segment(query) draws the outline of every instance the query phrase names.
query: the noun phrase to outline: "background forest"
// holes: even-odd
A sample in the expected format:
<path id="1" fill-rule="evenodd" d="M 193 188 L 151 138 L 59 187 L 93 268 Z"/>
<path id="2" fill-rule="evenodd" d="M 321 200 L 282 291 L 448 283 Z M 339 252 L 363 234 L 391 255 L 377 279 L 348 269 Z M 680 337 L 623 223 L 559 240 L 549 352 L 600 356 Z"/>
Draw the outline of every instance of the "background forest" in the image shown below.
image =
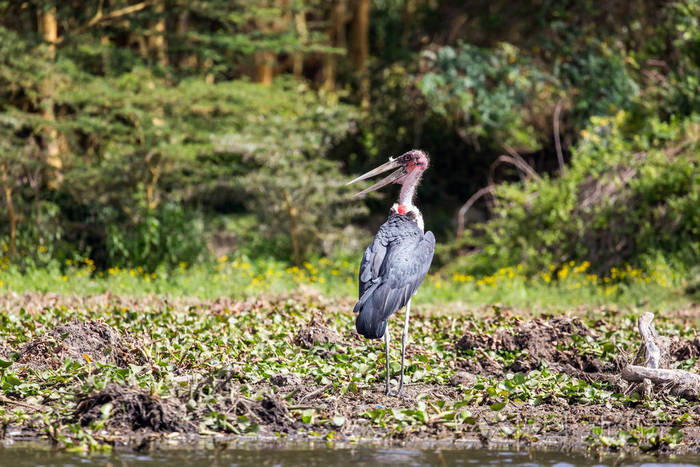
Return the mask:
<path id="1" fill-rule="evenodd" d="M 344 186 L 349 178 L 415 146 L 432 154 L 431 165 L 417 196 L 428 228 L 436 232 L 439 245 L 434 268 L 459 281 L 510 274 L 564 280 L 575 269 L 593 282 L 636 275 L 647 278 L 659 264 L 686 277 L 682 283 L 691 293 L 698 287 L 700 242 L 700 1 L 595 1 L 313 0 L 156 0 L 34 1 L 0 0 L 0 267 L 21 273 L 46 267 L 63 270 L 82 261 L 94 275 L 123 267 L 150 273 L 217 262 L 216 258 L 263 259 L 295 267 L 322 258 L 358 260 L 367 239 L 384 219 L 395 194 L 391 189 L 359 202 L 348 197 L 357 188 Z"/>

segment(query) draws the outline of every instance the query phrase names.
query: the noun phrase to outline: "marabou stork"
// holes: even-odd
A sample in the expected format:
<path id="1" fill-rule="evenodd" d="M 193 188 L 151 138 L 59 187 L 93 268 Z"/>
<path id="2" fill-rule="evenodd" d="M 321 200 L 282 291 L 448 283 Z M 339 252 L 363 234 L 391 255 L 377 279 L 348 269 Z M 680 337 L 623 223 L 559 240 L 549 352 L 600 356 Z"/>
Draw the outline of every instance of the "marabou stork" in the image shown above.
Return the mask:
<path id="1" fill-rule="evenodd" d="M 357 197 L 391 183 L 402 184 L 398 202 L 392 206 L 388 220 L 381 226 L 376 236 L 363 255 L 359 272 L 359 299 L 353 310 L 357 314 L 356 326 L 357 332 L 369 339 L 384 338 L 386 355 L 386 395 L 402 396 L 405 350 L 407 341 L 411 298 L 422 283 L 428 271 L 434 254 L 435 240 L 432 232 L 425 233 L 422 215 L 413 202 L 414 195 L 422 174 L 427 169 L 429 160 L 426 154 L 419 150 L 411 150 L 396 158 L 390 158 L 388 162 L 352 180 L 349 184 L 398 168 L 395 172 L 368 188 L 353 196 Z M 390 390 L 390 376 L 389 353 L 390 334 L 387 325 L 388 318 L 405 305 L 405 315 L 401 351 L 401 372 L 398 391 L 393 394 Z"/>

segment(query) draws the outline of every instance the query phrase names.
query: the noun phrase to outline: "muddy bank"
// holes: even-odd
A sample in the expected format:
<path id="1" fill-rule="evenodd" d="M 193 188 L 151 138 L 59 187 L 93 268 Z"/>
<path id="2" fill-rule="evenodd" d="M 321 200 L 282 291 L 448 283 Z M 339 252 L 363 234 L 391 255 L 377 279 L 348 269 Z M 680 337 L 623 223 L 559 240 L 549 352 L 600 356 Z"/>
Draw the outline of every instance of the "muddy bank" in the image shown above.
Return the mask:
<path id="1" fill-rule="evenodd" d="M 193 436 L 277 436 L 351 442 L 362 439 L 381 439 L 387 442 L 470 440 L 484 446 L 566 447 L 571 449 L 626 450 L 663 453 L 700 451 L 699 403 L 659 392 L 645 396 L 619 377 L 621 368 L 634 360 L 639 341 L 633 323 L 638 312 L 609 309 L 574 310 L 575 316 L 534 316 L 527 311 L 485 308 L 426 312 L 416 307 L 407 351 L 406 398 L 385 397 L 383 343 L 363 339 L 354 332 L 351 300 L 331 300 L 316 296 L 263 297 L 241 302 L 224 299 L 205 301 L 148 297 L 141 299 L 108 296 L 71 297 L 31 295 L 0 298 L 2 320 L 0 356 L 11 364 L 4 370 L 0 406 L 5 412 L 1 434 L 6 439 L 45 435 L 59 443 L 134 443 L 137 448 L 146 439 L 189 439 Z M 700 348 L 700 341 L 686 325 L 687 309 L 662 317 L 658 329 L 670 337 L 670 366 L 694 371 Z M 397 375 L 400 341 L 392 348 L 392 372 Z M 392 319 L 391 326 L 399 326 L 400 316 Z"/>

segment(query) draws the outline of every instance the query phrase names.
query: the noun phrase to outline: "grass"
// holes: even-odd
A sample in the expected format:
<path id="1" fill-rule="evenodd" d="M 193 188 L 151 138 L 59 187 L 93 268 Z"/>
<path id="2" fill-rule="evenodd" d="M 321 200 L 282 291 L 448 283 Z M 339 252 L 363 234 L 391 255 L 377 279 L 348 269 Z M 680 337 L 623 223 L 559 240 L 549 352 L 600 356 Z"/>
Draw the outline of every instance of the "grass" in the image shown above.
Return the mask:
<path id="1" fill-rule="evenodd" d="M 243 298 L 266 293 L 283 293 L 301 288 L 315 290 L 327 296 L 346 297 L 356 295 L 359 258 L 317 259 L 297 267 L 269 259 L 254 260 L 244 256 L 233 258 L 224 256 L 211 263 L 192 265 L 182 264 L 177 269 L 148 272 L 141 268 L 121 269 L 116 267 L 97 272 L 91 259 L 87 258 L 78 263 L 68 262 L 60 266 L 54 263 L 44 268 L 21 270 L 0 257 L 0 293 L 34 291 L 68 294 L 92 294 L 108 292 L 121 295 L 165 294 L 177 296 L 208 298 L 226 297 Z M 552 268 L 533 277 L 525 276 L 519 266 L 503 268 L 492 275 L 476 277 L 453 270 L 433 271 L 426 279 L 416 297 L 416 304 L 465 303 L 476 305 L 498 303 L 508 306 L 542 306 L 546 307 L 615 304 L 640 306 L 644 305 L 657 309 L 666 306 L 681 306 L 690 300 L 682 294 L 688 280 L 662 261 L 656 264 L 648 263 L 645 269 L 626 267 L 612 269 L 609 275 L 601 277 L 588 273 L 588 263 L 579 264 L 569 263 L 556 270 Z"/>

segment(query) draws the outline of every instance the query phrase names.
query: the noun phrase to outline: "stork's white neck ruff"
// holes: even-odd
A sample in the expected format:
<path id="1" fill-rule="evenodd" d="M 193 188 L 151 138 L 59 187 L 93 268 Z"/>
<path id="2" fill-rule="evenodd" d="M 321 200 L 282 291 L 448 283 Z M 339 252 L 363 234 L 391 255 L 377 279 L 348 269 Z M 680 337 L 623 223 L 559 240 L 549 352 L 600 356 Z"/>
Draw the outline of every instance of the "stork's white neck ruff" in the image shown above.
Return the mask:
<path id="1" fill-rule="evenodd" d="M 418 226 L 423 233 L 424 231 L 424 223 L 423 218 L 421 213 L 417 207 L 413 205 L 406 205 L 402 204 L 394 203 L 391 208 L 391 213 L 396 214 L 406 215 L 410 212 L 415 216 L 415 220 Z"/>

